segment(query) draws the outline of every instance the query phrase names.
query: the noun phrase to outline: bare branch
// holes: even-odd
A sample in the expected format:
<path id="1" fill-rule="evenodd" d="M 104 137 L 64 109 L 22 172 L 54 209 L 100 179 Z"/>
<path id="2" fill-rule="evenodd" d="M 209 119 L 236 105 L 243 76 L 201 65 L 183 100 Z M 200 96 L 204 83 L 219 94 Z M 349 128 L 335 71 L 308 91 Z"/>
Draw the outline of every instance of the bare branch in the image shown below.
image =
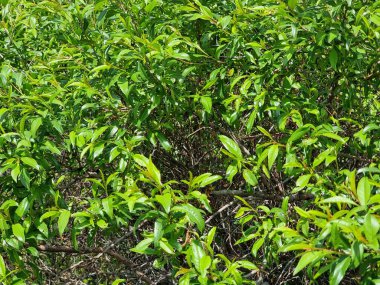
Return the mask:
<path id="1" fill-rule="evenodd" d="M 71 254 L 75 253 L 82 254 L 107 254 L 113 257 L 125 265 L 134 270 L 130 271 L 139 278 L 148 284 L 154 284 L 154 282 L 148 278 L 145 274 L 140 271 L 135 269 L 137 266 L 125 257 L 116 252 L 104 249 L 100 247 L 94 248 L 80 248 L 76 249 L 72 247 L 66 246 L 57 246 L 41 245 L 37 245 L 37 250 L 45 252 L 50 252 L 59 253 L 61 252 Z"/>
<path id="2" fill-rule="evenodd" d="M 226 189 L 222 190 L 216 191 L 211 192 L 211 195 L 220 196 L 236 196 L 247 197 L 251 200 L 264 200 L 281 201 L 281 200 L 286 197 L 280 196 L 276 196 L 265 193 L 259 192 L 249 192 L 246 190 L 242 189 L 236 190 L 231 190 Z M 314 195 L 307 193 L 300 193 L 302 192 L 293 195 L 290 195 L 289 202 L 305 200 L 310 200 L 314 198 Z"/>

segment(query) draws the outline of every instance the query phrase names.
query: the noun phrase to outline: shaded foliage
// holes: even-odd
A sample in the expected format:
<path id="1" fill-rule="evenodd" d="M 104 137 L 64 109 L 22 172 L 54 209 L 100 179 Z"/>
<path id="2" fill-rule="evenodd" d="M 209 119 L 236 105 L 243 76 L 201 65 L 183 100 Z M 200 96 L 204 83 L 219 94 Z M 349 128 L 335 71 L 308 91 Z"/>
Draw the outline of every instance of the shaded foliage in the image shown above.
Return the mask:
<path id="1" fill-rule="evenodd" d="M 378 284 L 380 269 L 380 130 L 379 71 L 380 1 L 288 0 L 182 1 L 110 1 L 24 1 L 2 0 L 1 4 L 0 91 L 0 226 L 1 236 L 0 281 L 5 284 L 77 283 L 218 284 L 328 284 Z"/>

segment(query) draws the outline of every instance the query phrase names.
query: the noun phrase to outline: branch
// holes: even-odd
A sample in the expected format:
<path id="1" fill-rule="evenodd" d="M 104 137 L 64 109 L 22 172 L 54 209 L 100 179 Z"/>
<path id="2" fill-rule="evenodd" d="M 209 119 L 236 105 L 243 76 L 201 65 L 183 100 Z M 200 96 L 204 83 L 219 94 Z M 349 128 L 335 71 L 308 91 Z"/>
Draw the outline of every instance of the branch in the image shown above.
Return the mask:
<path id="1" fill-rule="evenodd" d="M 240 189 L 238 190 L 230 190 L 226 189 L 224 190 L 214 191 L 210 193 L 211 195 L 220 196 L 236 196 L 247 197 L 251 200 L 266 200 L 281 201 L 284 197 L 280 196 L 276 196 L 263 193 L 255 192 L 249 192 L 245 190 Z M 289 202 L 305 200 L 310 200 L 314 198 L 314 195 L 307 193 L 301 193 L 301 192 L 296 194 L 290 195 Z"/>
<path id="2" fill-rule="evenodd" d="M 42 245 L 38 245 L 37 250 L 45 252 L 49 252 L 60 253 L 60 252 L 72 254 L 72 253 L 85 254 L 91 254 L 98 253 L 107 254 L 113 257 L 119 261 L 132 269 L 136 268 L 136 265 L 129 260 L 125 257 L 116 252 L 101 248 L 102 247 L 94 248 L 82 248 L 76 249 L 72 247 L 66 246 L 56 246 Z M 148 278 L 145 274 L 138 270 L 131 270 L 132 273 L 142 280 L 148 284 L 154 284 L 154 282 Z"/>
<path id="3" fill-rule="evenodd" d="M 220 209 L 209 217 L 205 222 L 205 224 L 207 224 L 214 218 L 219 214 L 224 211 L 224 210 L 237 203 L 238 201 L 239 200 L 234 200 L 220 208 Z"/>
<path id="4" fill-rule="evenodd" d="M 341 156 L 346 158 L 353 159 L 369 163 L 374 162 L 374 159 L 367 158 L 353 155 L 352 154 L 344 153 L 338 153 L 338 156 Z"/>

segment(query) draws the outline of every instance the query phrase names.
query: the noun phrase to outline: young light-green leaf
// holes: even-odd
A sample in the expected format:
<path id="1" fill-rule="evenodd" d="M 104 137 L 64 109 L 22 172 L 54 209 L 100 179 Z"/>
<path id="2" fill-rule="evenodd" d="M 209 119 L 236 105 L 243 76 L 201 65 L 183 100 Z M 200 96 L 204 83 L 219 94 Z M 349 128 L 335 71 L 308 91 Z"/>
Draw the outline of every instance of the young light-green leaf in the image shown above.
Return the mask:
<path id="1" fill-rule="evenodd" d="M 203 232 L 205 225 L 205 223 L 202 215 L 200 210 L 192 205 L 190 204 L 182 204 L 184 205 L 179 205 L 174 207 L 173 210 L 178 210 L 187 214 L 187 216 L 191 222 L 196 224 L 199 230 L 199 231 Z"/>
<path id="2" fill-rule="evenodd" d="M 229 153 L 231 153 L 234 157 L 238 159 L 242 159 L 242 154 L 240 149 L 237 143 L 233 140 L 223 135 L 220 135 L 219 138 L 223 145 Z"/>
<path id="3" fill-rule="evenodd" d="M 63 233 L 66 228 L 69 221 L 70 215 L 70 211 L 66 210 L 62 210 L 59 216 L 58 221 L 58 230 L 61 237 Z"/>
<path id="4" fill-rule="evenodd" d="M 202 96 L 200 100 L 202 105 L 206 111 L 207 113 L 211 113 L 212 109 L 212 101 L 211 97 L 207 96 Z"/>
<path id="5" fill-rule="evenodd" d="M 1 277 L 5 277 L 6 275 L 6 268 L 4 260 L 1 254 L 0 257 L 0 275 Z"/>
<path id="6" fill-rule="evenodd" d="M 355 202 L 350 199 L 346 197 L 339 196 L 335 196 L 323 200 L 319 202 L 319 204 L 328 203 L 343 203 L 347 204 L 358 205 Z"/>
<path id="7" fill-rule="evenodd" d="M 292 143 L 300 139 L 301 138 L 310 130 L 311 126 L 309 125 L 305 125 L 303 126 L 292 133 L 292 134 L 289 138 L 287 142 L 290 143 Z"/>
<path id="8" fill-rule="evenodd" d="M 367 203 L 369 200 L 371 196 L 371 186 L 367 177 L 362 177 L 364 178 L 361 178 L 357 186 L 357 194 L 360 205 L 367 205 Z"/>
<path id="9" fill-rule="evenodd" d="M 272 167 L 277 157 L 279 152 L 279 148 L 278 145 L 273 145 L 269 147 L 268 152 L 268 169 L 270 170 Z"/>
<path id="10" fill-rule="evenodd" d="M 39 166 L 36 160 L 30 157 L 22 157 L 21 160 L 24 164 L 28 165 L 38 170 L 39 168 Z"/>
<path id="11" fill-rule="evenodd" d="M 191 246 L 189 250 L 191 250 L 192 260 L 194 264 L 194 266 L 201 274 L 201 266 L 200 266 L 202 258 L 205 256 L 205 253 L 199 241 L 198 240 L 194 240 L 191 244 Z"/>
<path id="12" fill-rule="evenodd" d="M 329 55 L 329 59 L 331 67 L 335 70 L 336 70 L 338 59 L 338 54 L 335 48 L 334 48 L 330 51 Z"/>
<path id="13" fill-rule="evenodd" d="M 169 213 L 171 208 L 171 201 L 172 203 L 171 195 L 170 193 L 166 193 L 163 195 L 156 195 L 155 198 L 157 201 L 157 202 L 161 204 L 164 209 L 166 213 Z"/>
<path id="14" fill-rule="evenodd" d="M 330 285 L 338 285 L 341 281 L 345 275 L 346 272 L 350 265 L 351 261 L 351 260 L 350 256 L 345 256 L 341 258 L 340 258 L 333 271 L 331 275 L 330 276 Z"/>
<path id="15" fill-rule="evenodd" d="M 158 139 L 161 145 L 166 151 L 170 151 L 172 148 L 172 147 L 168 140 L 161 132 L 157 132 L 156 135 L 156 136 Z"/>
<path id="16" fill-rule="evenodd" d="M 19 241 L 24 242 L 25 242 L 25 238 L 24 229 L 22 225 L 18 223 L 13 225 L 12 226 L 12 231 L 15 236 Z"/>
<path id="17" fill-rule="evenodd" d="M 256 176 L 251 170 L 245 169 L 244 168 L 243 174 L 243 178 L 244 178 L 246 182 L 252 186 L 256 186 L 258 183 L 257 177 Z"/>
<path id="18" fill-rule="evenodd" d="M 288 0 L 288 6 L 293 10 L 294 10 L 296 6 L 298 1 L 296 0 Z"/>
<path id="19" fill-rule="evenodd" d="M 154 238 L 147 238 L 138 243 L 135 247 L 131 249 L 131 251 L 144 254 L 146 250 L 150 245 L 153 242 Z"/>
<path id="20" fill-rule="evenodd" d="M 160 240 L 159 243 L 160 248 L 166 252 L 166 253 L 170 254 L 174 254 L 174 250 L 172 246 L 166 241 Z"/>
<path id="21" fill-rule="evenodd" d="M 309 182 L 309 181 L 312 176 L 311 174 L 305 174 L 307 175 L 303 175 L 298 178 L 296 182 L 296 186 L 299 187 L 303 188 L 306 187 Z"/>
<path id="22" fill-rule="evenodd" d="M 316 262 L 325 255 L 326 255 L 326 253 L 322 251 L 310 251 L 303 254 L 296 267 L 294 270 L 293 275 L 295 275 L 308 265 L 313 262 Z"/>

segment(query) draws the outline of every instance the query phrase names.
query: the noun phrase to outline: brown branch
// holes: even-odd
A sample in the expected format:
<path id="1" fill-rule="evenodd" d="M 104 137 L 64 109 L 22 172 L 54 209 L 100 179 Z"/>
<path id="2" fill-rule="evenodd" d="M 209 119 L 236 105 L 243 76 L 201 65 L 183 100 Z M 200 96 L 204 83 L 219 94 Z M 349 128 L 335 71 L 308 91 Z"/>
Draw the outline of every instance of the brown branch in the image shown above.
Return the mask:
<path id="1" fill-rule="evenodd" d="M 236 196 L 247 197 L 251 200 L 267 200 L 280 201 L 285 197 L 279 196 L 275 196 L 264 193 L 254 192 L 249 192 L 245 190 L 229 190 L 228 189 L 224 190 L 214 191 L 210 193 L 211 195 L 220 196 Z M 290 202 L 297 201 L 306 200 L 310 200 L 314 198 L 314 195 L 306 193 L 300 193 L 302 192 L 293 195 L 290 195 L 289 200 Z"/>
<path id="2" fill-rule="evenodd" d="M 116 252 L 99 247 L 95 248 L 80 248 L 76 249 L 72 247 L 66 246 L 56 246 L 42 245 L 38 245 L 37 250 L 45 252 L 62 253 L 60 252 L 71 254 L 75 253 L 82 254 L 107 254 L 113 257 L 122 263 L 130 268 L 132 273 L 142 280 L 148 284 L 154 284 L 154 282 L 148 278 L 145 274 L 138 270 L 135 270 L 136 267 L 137 266 L 125 257 Z"/>
<path id="3" fill-rule="evenodd" d="M 361 161 L 369 163 L 373 162 L 374 160 L 369 158 L 361 157 L 345 153 L 339 153 L 338 156 L 342 156 L 343 157 L 352 159 Z"/>
<path id="4" fill-rule="evenodd" d="M 234 200 L 227 204 L 222 207 L 208 218 L 205 222 L 205 224 L 207 224 L 219 214 L 231 206 L 237 203 L 238 201 L 239 200 Z"/>

